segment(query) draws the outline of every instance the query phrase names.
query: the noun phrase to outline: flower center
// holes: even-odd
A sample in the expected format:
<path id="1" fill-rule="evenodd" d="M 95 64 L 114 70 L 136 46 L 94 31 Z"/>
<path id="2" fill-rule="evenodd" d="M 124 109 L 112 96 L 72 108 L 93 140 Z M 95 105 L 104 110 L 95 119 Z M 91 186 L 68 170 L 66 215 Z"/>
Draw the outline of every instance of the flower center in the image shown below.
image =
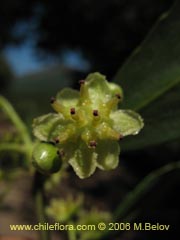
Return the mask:
<path id="1" fill-rule="evenodd" d="M 66 107 L 54 98 L 51 99 L 51 104 L 55 111 L 62 114 L 64 118 L 70 120 L 70 122 L 67 126 L 65 130 L 54 140 L 56 144 L 64 144 L 68 141 L 74 142 L 82 140 L 86 143 L 89 148 L 96 148 L 99 140 L 119 140 L 120 136 L 118 132 L 113 129 L 112 124 L 112 119 L 110 118 L 110 114 L 113 109 L 116 108 L 119 101 L 121 97 L 119 93 L 115 94 L 111 99 L 105 102 L 99 102 L 96 109 L 93 109 L 93 105 L 89 93 L 88 88 L 85 81 L 81 79 L 80 84 L 80 94 L 79 101 L 76 107 L 72 106 L 71 108 Z"/>

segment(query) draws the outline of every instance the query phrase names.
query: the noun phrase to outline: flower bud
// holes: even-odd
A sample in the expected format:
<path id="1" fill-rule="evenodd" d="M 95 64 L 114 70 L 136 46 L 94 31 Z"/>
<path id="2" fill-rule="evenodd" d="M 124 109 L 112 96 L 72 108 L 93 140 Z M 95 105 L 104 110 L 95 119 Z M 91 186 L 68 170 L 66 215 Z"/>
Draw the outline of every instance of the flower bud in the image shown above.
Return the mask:
<path id="1" fill-rule="evenodd" d="M 58 148 L 53 145 L 54 144 L 47 143 L 43 143 L 41 142 L 36 145 L 33 152 L 33 165 L 41 172 L 47 174 L 58 172 L 60 170 L 62 163 L 62 161 L 58 153 Z"/>

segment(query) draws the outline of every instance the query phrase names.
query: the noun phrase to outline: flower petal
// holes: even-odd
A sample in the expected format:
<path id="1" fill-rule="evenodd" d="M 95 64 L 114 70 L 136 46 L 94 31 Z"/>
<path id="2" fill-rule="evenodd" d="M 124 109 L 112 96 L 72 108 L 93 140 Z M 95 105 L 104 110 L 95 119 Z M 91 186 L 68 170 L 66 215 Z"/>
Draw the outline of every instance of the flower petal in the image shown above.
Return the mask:
<path id="1" fill-rule="evenodd" d="M 70 88 L 64 88 L 63 90 L 58 93 L 56 97 L 57 101 L 61 103 L 64 106 L 68 108 L 70 108 L 74 107 L 78 104 L 79 98 L 79 92 Z"/>
<path id="2" fill-rule="evenodd" d="M 134 135 L 138 134 L 141 129 L 142 129 L 144 125 L 143 120 L 139 114 L 133 111 L 129 110 L 120 110 L 113 112 L 110 114 L 110 118 L 111 118 L 113 122 L 113 126 L 114 130 L 118 131 L 123 136 L 130 135 Z"/>
<path id="3" fill-rule="evenodd" d="M 93 108 L 98 108 L 102 103 L 106 103 L 118 94 L 121 98 L 122 100 L 123 94 L 121 87 L 114 83 L 111 83 L 107 81 L 105 76 L 101 74 L 96 72 L 96 73 L 89 74 L 87 78 L 86 77 L 86 82 L 89 94 L 89 97 L 92 103 Z"/>
<path id="4" fill-rule="evenodd" d="M 109 81 L 108 86 L 111 92 L 112 97 L 115 95 L 119 94 L 121 98 L 122 101 L 123 97 L 123 92 L 122 88 L 118 85 L 114 83 L 110 82 Z"/>
<path id="5" fill-rule="evenodd" d="M 89 94 L 90 99 L 92 102 L 94 107 L 98 107 L 99 104 L 105 102 L 107 97 L 108 97 L 109 91 L 108 85 L 106 80 L 105 76 L 100 74 L 101 73 L 92 73 L 91 75 L 90 73 L 86 79 L 86 82 Z"/>
<path id="6" fill-rule="evenodd" d="M 33 133 L 39 140 L 44 141 L 50 141 L 57 137 L 65 128 L 70 121 L 71 120 L 65 120 L 61 114 L 57 114 L 49 113 L 51 114 L 44 115 L 34 119 L 33 122 Z"/>
<path id="7" fill-rule="evenodd" d="M 97 155 L 95 152 L 90 149 L 83 143 L 81 143 L 81 145 L 77 148 L 76 149 L 69 161 L 69 162 L 78 176 L 83 179 L 84 178 L 86 178 L 93 174 L 96 168 L 97 162 L 96 164 Z"/>
<path id="8" fill-rule="evenodd" d="M 116 168 L 118 164 L 119 160 L 120 147 L 118 143 L 119 142 L 113 141 L 100 141 L 97 146 L 96 149 L 96 151 L 98 155 L 97 161 L 97 165 L 100 169 L 105 170 L 110 170 Z"/>

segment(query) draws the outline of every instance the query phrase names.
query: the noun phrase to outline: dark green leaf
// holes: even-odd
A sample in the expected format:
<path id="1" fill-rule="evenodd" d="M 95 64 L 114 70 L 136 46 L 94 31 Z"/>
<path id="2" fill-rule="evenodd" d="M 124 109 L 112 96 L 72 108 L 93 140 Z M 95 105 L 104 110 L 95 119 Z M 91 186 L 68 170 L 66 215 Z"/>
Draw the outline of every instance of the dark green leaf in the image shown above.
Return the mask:
<path id="1" fill-rule="evenodd" d="M 178 1 L 171 10 L 171 11 L 162 15 L 157 23 L 140 47 L 135 50 L 135 51 L 129 59 L 120 70 L 115 78 L 115 82 L 117 82 L 123 87 L 125 98 L 121 108 L 128 108 L 140 111 L 140 112 L 144 118 L 145 126 L 139 136 L 134 139 L 130 138 L 124 141 L 124 148 L 129 149 L 135 149 L 154 144 L 158 144 L 167 141 L 173 140 L 180 137 L 180 129 L 177 127 L 180 126 L 180 111 L 178 107 L 180 104 L 180 14 L 180 1 Z"/>

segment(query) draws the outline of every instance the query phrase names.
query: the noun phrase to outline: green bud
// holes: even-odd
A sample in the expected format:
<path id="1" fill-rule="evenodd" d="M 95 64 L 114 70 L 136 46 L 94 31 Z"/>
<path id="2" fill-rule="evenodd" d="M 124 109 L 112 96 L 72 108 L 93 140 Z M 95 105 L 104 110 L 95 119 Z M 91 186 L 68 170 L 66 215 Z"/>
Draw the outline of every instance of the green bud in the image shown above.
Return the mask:
<path id="1" fill-rule="evenodd" d="M 58 148 L 49 143 L 38 143 L 35 147 L 33 151 L 33 165 L 41 172 L 46 174 L 58 172 L 60 170 L 62 163 L 62 162 L 58 153 Z"/>

